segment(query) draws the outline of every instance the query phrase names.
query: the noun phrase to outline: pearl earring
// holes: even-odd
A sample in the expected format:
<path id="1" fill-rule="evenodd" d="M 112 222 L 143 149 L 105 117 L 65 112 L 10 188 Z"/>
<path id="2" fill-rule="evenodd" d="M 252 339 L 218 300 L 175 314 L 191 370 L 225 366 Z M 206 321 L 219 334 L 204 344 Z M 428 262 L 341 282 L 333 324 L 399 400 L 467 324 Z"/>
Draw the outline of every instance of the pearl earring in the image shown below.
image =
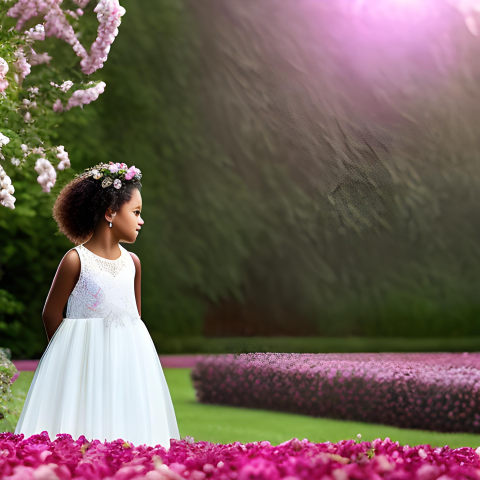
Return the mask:
<path id="1" fill-rule="evenodd" d="M 112 222 L 109 222 L 109 227 L 112 228 Z"/>

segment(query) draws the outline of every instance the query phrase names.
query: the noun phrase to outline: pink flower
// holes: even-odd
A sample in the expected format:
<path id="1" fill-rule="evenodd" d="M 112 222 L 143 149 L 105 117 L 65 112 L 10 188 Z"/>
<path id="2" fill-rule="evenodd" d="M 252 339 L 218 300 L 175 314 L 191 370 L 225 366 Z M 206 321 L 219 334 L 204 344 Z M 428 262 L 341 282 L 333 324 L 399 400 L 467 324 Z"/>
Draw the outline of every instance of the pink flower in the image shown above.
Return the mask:
<path id="1" fill-rule="evenodd" d="M 14 53 L 16 58 L 15 64 L 14 64 L 17 71 L 20 75 L 23 79 L 24 78 L 29 74 L 31 70 L 30 65 L 27 61 L 24 53 L 23 48 L 20 47 L 18 51 Z"/>
<path id="2" fill-rule="evenodd" d="M 58 99 L 54 102 L 53 107 L 53 111 L 57 113 L 63 111 L 63 105 L 60 99 Z"/>
<path id="3" fill-rule="evenodd" d="M 76 106 L 83 108 L 83 105 L 88 104 L 94 101 L 98 98 L 101 93 L 103 93 L 106 85 L 105 82 L 99 82 L 98 84 L 90 88 L 83 90 L 84 89 L 77 90 L 73 93 L 68 102 L 65 110 L 68 110 Z"/>
<path id="4" fill-rule="evenodd" d="M 51 163 L 45 158 L 42 157 L 36 160 L 35 169 L 39 175 L 37 179 L 38 183 L 42 186 L 42 190 L 48 193 L 55 184 L 57 175 L 55 170 Z"/>
<path id="5" fill-rule="evenodd" d="M 9 85 L 9 82 L 5 79 L 0 79 L 0 92 L 4 92 Z"/>
<path id="6" fill-rule="evenodd" d="M 111 164 L 110 166 L 109 164 L 109 169 L 111 173 L 115 173 L 118 172 L 119 169 L 117 164 Z"/>
<path id="7" fill-rule="evenodd" d="M 4 59 L 0 57 L 0 78 L 4 78 L 7 73 L 8 73 L 9 69 L 8 64 Z"/>
<path id="8" fill-rule="evenodd" d="M 49 64 L 49 63 L 52 58 L 52 57 L 47 54 L 46 52 L 38 54 L 31 47 L 31 52 L 29 56 L 29 61 L 31 66 L 33 66 L 45 63 Z"/>
<path id="9" fill-rule="evenodd" d="M 130 180 L 141 171 L 134 166 L 131 166 L 128 170 L 126 174 L 125 173 L 125 178 L 126 180 Z"/>
<path id="10" fill-rule="evenodd" d="M 58 152 L 56 156 L 60 161 L 56 168 L 59 170 L 65 170 L 63 169 L 68 168 L 71 166 L 68 154 L 69 153 L 64 150 L 64 145 L 61 145 L 57 147 L 57 152 Z"/>
<path id="11" fill-rule="evenodd" d="M 44 25 L 40 24 L 35 25 L 37 26 L 31 28 L 25 32 L 26 35 L 33 40 L 40 41 L 44 41 L 45 39 L 45 30 Z"/>

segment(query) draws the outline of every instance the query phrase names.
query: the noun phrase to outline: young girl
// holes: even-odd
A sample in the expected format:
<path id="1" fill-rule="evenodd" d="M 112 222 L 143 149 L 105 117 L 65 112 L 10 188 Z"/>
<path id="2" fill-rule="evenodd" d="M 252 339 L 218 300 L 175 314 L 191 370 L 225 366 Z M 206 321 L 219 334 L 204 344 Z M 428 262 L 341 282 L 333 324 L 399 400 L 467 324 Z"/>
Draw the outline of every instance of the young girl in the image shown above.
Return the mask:
<path id="1" fill-rule="evenodd" d="M 141 318 L 141 265 L 137 256 L 127 251 L 119 242 L 134 243 L 142 226 L 141 171 L 133 167 L 109 162 L 86 170 L 63 188 L 53 207 L 53 216 L 62 232 L 77 246 L 67 252 L 57 270 L 42 315 L 49 343 L 40 360 L 15 431 L 26 436 L 47 431 L 52 441 L 58 433 L 69 433 L 75 439 L 82 435 L 89 439 L 111 441 L 119 438 L 140 445 L 170 447 L 170 439 L 181 439 L 169 391 L 156 350 L 146 327 Z"/>

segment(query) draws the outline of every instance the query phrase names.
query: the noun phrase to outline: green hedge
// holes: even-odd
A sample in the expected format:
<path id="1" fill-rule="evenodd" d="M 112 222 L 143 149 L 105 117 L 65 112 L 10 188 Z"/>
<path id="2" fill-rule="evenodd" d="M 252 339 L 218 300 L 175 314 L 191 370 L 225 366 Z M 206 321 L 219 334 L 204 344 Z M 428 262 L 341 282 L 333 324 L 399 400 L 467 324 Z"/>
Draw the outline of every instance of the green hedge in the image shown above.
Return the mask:
<path id="1" fill-rule="evenodd" d="M 15 426 L 18 420 L 20 412 L 14 407 L 14 399 L 11 390 L 11 383 L 13 378 L 18 372 L 16 368 L 10 359 L 11 353 L 9 349 L 0 348 L 0 432 L 9 431 Z"/>

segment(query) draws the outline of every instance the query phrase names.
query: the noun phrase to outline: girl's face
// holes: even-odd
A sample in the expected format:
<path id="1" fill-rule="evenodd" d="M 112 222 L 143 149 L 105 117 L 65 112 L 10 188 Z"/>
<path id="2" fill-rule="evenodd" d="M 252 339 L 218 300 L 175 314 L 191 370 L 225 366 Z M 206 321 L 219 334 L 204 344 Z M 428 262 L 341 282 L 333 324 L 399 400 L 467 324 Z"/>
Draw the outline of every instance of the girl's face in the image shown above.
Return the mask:
<path id="1" fill-rule="evenodd" d="M 113 227 L 120 238 L 119 242 L 134 243 L 138 235 L 139 230 L 144 223 L 143 219 L 141 218 L 142 202 L 141 194 L 138 189 L 134 189 L 131 199 L 122 205 L 120 209 L 116 214 L 113 220 Z"/>

